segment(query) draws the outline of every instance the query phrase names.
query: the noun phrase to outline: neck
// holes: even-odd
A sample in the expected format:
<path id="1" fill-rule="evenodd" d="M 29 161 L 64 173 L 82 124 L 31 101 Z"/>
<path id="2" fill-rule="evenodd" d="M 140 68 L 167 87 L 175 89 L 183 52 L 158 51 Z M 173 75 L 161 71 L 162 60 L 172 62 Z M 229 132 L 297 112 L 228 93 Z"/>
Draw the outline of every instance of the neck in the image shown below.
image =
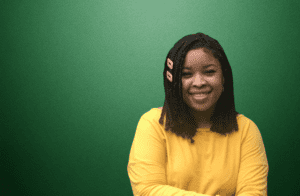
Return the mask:
<path id="1" fill-rule="evenodd" d="M 191 113 L 194 117 L 197 124 L 198 128 L 210 128 L 212 124 L 211 117 L 213 113 L 214 107 L 213 107 L 208 110 L 204 111 L 191 111 Z"/>

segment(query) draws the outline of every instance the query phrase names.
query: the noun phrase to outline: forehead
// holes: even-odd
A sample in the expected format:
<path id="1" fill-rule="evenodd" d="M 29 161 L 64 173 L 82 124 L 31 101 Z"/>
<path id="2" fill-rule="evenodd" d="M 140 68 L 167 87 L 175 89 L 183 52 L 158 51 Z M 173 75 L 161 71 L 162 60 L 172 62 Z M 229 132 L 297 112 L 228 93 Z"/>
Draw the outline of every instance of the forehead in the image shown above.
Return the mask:
<path id="1" fill-rule="evenodd" d="M 213 56 L 212 52 L 207 49 L 199 48 L 201 49 L 197 49 L 191 50 L 187 53 L 184 64 L 184 67 L 192 67 L 196 66 L 207 67 L 210 65 L 213 65 L 219 67 L 220 65 L 219 61 Z"/>

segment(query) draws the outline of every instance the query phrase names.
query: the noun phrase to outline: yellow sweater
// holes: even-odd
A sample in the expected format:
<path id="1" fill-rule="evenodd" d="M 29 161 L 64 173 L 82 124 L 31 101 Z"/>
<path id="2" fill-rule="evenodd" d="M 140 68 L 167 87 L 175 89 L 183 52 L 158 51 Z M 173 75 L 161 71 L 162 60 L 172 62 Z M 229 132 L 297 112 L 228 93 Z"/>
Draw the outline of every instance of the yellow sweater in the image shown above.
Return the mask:
<path id="1" fill-rule="evenodd" d="M 194 139 L 195 143 L 190 145 L 190 140 L 184 139 L 170 132 L 164 131 L 164 126 L 160 125 L 158 121 L 161 114 L 161 110 L 157 108 L 153 108 L 140 118 L 131 148 L 127 170 L 134 196 L 201 196 L 214 195 L 229 196 L 233 195 L 242 196 L 252 196 L 267 195 L 267 179 L 269 167 L 261 134 L 255 123 L 248 118 L 241 114 L 237 118 L 239 131 L 233 133 L 226 137 L 210 131 L 211 129 L 199 128 L 197 134 Z"/>

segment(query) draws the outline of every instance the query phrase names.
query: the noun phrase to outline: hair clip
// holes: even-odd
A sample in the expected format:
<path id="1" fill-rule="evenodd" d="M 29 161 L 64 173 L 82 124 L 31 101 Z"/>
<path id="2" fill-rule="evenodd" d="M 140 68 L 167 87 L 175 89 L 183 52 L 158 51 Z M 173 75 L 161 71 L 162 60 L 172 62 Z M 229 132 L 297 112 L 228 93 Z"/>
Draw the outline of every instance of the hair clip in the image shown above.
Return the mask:
<path id="1" fill-rule="evenodd" d="M 172 82 L 172 75 L 169 71 L 165 72 L 167 73 L 167 77 L 170 82 Z"/>
<path id="2" fill-rule="evenodd" d="M 173 63 L 171 59 L 167 58 L 167 66 L 171 69 L 173 69 Z"/>

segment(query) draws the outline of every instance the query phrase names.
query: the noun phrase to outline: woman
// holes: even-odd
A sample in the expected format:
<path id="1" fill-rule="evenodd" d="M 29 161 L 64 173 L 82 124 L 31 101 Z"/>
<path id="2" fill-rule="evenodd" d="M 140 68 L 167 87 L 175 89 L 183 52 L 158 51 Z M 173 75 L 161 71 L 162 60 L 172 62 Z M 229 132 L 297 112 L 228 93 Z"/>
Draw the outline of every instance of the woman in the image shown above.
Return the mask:
<path id="1" fill-rule="evenodd" d="M 129 158 L 128 168 L 127 168 L 134 196 L 177 196 L 232 195 L 267 195 L 267 179 L 269 167 L 263 142 L 260 131 L 254 122 L 235 110 L 232 73 L 230 65 L 223 49 L 218 41 L 202 33 L 198 33 L 186 36 L 179 40 L 169 52 L 166 58 L 164 72 L 163 71 L 165 94 L 165 100 L 163 108 L 153 108 L 141 117 L 137 127 Z"/>

